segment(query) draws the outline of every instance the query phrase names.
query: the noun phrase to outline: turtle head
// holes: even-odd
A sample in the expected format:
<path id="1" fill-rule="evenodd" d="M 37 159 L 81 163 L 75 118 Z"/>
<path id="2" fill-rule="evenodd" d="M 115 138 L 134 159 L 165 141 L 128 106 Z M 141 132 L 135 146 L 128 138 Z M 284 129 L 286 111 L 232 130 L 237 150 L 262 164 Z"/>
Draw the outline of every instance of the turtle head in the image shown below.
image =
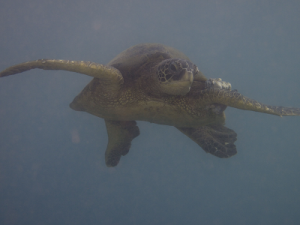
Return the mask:
<path id="1" fill-rule="evenodd" d="M 176 95 L 184 95 L 188 93 L 193 82 L 198 75 L 199 71 L 196 65 L 187 60 L 180 59 L 176 59 L 167 59 L 158 64 L 156 73 L 160 88 L 161 91 L 167 94 Z"/>

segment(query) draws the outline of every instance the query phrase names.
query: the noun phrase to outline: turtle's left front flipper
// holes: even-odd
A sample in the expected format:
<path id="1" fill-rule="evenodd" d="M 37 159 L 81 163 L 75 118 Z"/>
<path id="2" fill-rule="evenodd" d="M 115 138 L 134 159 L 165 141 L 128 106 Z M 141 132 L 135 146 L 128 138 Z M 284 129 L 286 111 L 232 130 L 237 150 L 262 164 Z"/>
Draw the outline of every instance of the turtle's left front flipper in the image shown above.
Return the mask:
<path id="1" fill-rule="evenodd" d="M 105 153 L 105 157 L 106 165 L 109 167 L 113 167 L 117 165 L 122 155 L 126 155 L 129 151 L 131 145 L 131 141 L 140 134 L 139 129 L 135 121 L 119 121 L 105 120 L 108 136 L 108 143 L 107 148 Z"/>
<path id="2" fill-rule="evenodd" d="M 222 125 L 205 125 L 207 126 L 202 126 L 198 128 L 183 128 L 175 127 L 187 136 L 197 143 L 203 150 L 216 156 L 222 158 L 227 158 L 232 156 L 237 153 L 236 147 L 234 143 L 237 139 L 237 134 L 232 130 Z"/>
<path id="3" fill-rule="evenodd" d="M 258 112 L 271 114 L 281 116 L 300 116 L 300 108 L 288 107 L 276 106 L 272 106 L 261 103 L 257 101 L 244 96 L 236 90 L 231 91 L 230 89 L 222 88 L 215 87 L 216 85 L 211 88 L 203 89 L 205 90 L 200 90 L 199 94 L 201 101 L 207 104 L 216 103 L 236 108 L 245 110 L 249 110 Z"/>

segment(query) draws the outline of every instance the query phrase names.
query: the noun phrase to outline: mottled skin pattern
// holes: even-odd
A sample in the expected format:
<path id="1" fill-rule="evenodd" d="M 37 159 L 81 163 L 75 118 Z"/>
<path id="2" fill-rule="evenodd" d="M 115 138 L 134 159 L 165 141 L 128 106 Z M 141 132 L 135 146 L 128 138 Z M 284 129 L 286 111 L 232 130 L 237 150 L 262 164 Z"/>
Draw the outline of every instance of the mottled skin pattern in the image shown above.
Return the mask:
<path id="1" fill-rule="evenodd" d="M 125 52 L 126 57 L 124 58 L 122 53 L 112 60 L 108 65 L 120 70 L 124 78 L 124 83 L 117 92 L 111 91 L 109 86 L 101 80 L 96 78 L 92 80 L 74 100 L 70 105 L 74 110 L 86 111 L 99 117 L 111 120 L 119 120 L 126 121 L 139 120 L 168 125 L 183 127 L 196 127 L 217 122 L 223 123 L 225 119 L 223 112 L 217 113 L 212 113 L 206 108 L 209 100 L 199 101 L 199 90 L 203 90 L 207 79 L 201 73 L 195 65 L 188 61 L 187 57 L 172 49 L 175 52 L 166 51 L 164 46 L 158 45 L 141 45 Z M 165 68 L 170 64 L 170 59 L 172 59 L 180 65 L 185 63 L 194 69 L 197 74 L 197 79 L 193 81 L 190 91 L 184 95 L 173 95 L 167 94 L 160 90 L 159 87 L 161 72 L 167 73 Z M 142 55 L 148 55 L 144 59 L 139 57 Z M 165 65 L 159 64 L 165 59 Z M 170 75 L 169 79 L 174 78 Z M 180 59 L 175 59 L 179 57 L 183 57 Z M 128 60 L 124 63 L 124 59 Z M 165 79 L 162 83 L 166 82 Z"/>
<path id="2" fill-rule="evenodd" d="M 106 65 L 90 62 L 62 60 L 49 60 L 45 59 L 23 63 L 8 68 L 0 73 L 0 78 L 36 68 L 48 70 L 64 70 L 76 72 L 94 77 L 92 81 L 86 86 L 70 105 L 72 109 L 86 112 L 105 119 L 109 139 L 105 155 L 106 166 L 117 166 L 121 156 L 127 154 L 130 148 L 132 140 L 139 135 L 139 129 L 134 121 L 138 120 L 167 125 L 174 126 L 194 141 L 207 152 L 222 158 L 227 158 L 237 153 L 235 144 L 237 135 L 234 131 L 224 126 L 225 120 L 224 110 L 229 106 L 237 108 L 282 116 L 300 115 L 300 109 L 265 105 L 243 96 L 235 90 L 231 90 L 231 84 L 218 79 L 207 79 L 189 59 L 184 54 L 173 48 L 159 44 L 141 44 L 132 47 L 119 54 Z"/>

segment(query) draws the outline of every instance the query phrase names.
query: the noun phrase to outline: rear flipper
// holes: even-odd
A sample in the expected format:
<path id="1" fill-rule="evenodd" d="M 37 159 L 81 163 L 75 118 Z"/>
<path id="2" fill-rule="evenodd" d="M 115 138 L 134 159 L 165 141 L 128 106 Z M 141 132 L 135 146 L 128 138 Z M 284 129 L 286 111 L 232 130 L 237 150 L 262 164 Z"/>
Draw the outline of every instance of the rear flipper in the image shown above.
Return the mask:
<path id="1" fill-rule="evenodd" d="M 203 150 L 216 156 L 222 158 L 227 158 L 232 156 L 237 153 L 236 147 L 234 143 L 237 139 L 237 134 L 232 130 L 222 125 L 209 125 L 205 126 L 202 126 L 198 128 L 181 128 L 175 127 L 187 136 L 197 143 Z"/>
<path id="2" fill-rule="evenodd" d="M 140 134 L 139 129 L 135 121 L 119 121 L 105 120 L 108 136 L 108 143 L 107 148 L 105 153 L 105 157 L 106 165 L 109 167 L 113 167 L 117 165 L 122 155 L 126 155 L 129 151 L 131 145 L 131 141 Z"/>

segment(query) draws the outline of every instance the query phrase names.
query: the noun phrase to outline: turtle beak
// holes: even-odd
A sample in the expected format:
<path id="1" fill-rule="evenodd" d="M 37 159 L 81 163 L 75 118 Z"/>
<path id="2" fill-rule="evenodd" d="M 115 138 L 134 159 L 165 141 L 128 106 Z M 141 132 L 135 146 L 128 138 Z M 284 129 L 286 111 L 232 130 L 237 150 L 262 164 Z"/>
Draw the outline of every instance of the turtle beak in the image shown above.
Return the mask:
<path id="1" fill-rule="evenodd" d="M 193 83 L 194 77 L 193 73 L 190 71 L 186 71 L 188 70 L 184 69 L 184 73 L 181 79 L 181 81 L 185 81 L 190 83 L 190 85 Z"/>
<path id="2" fill-rule="evenodd" d="M 179 88 L 181 93 L 180 94 L 180 95 L 184 95 L 188 93 L 190 90 L 192 84 L 194 80 L 194 76 L 192 72 L 185 69 L 185 71 L 181 79 L 180 80 L 181 86 L 180 84 L 181 88 Z"/>
<path id="3" fill-rule="evenodd" d="M 173 95 L 184 95 L 188 93 L 189 92 L 194 79 L 194 76 L 192 72 L 185 69 L 180 72 L 180 74 L 175 77 L 180 79 L 174 79 L 170 82 L 161 83 L 162 91 L 165 93 Z"/>

